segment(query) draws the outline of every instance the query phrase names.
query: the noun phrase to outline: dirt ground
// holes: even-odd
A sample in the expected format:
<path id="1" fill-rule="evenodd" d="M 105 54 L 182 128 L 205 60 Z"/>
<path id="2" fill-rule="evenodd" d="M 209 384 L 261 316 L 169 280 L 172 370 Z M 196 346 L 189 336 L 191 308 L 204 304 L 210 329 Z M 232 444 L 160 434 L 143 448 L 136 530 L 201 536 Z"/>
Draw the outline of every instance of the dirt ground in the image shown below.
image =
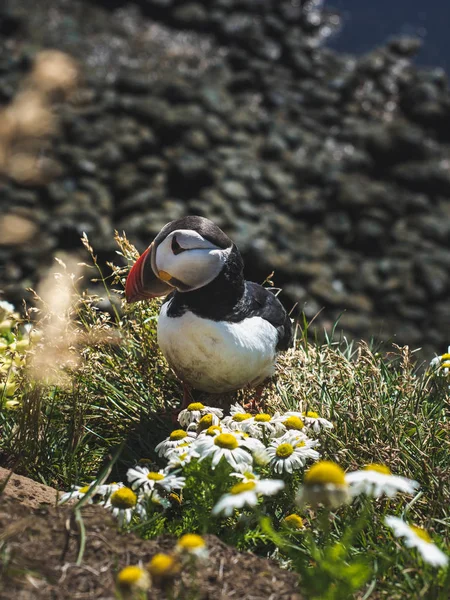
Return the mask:
<path id="1" fill-rule="evenodd" d="M 44 600 L 91 599 L 112 600 L 116 598 L 114 591 L 115 573 L 126 565 L 148 562 L 155 553 L 173 550 L 174 539 L 166 536 L 151 541 L 143 540 L 132 534 L 120 534 L 114 522 L 100 506 L 87 506 L 82 512 L 86 533 L 86 546 L 81 566 L 76 566 L 80 537 L 71 515 L 70 506 L 55 507 L 56 490 L 14 474 L 3 492 L 0 507 L 0 600 Z M 187 573 L 182 573 L 175 587 L 175 598 L 185 600 L 187 592 L 177 595 L 177 587 L 182 581 L 185 588 L 192 590 L 197 600 L 219 600 L 233 598 L 244 600 L 302 600 L 295 574 L 281 569 L 273 562 L 248 553 L 242 553 L 224 544 L 214 536 L 206 536 L 210 560 L 201 566 L 193 578 Z M 168 596 L 161 590 L 154 587 L 148 594 L 149 599 L 162 600 Z M 0 469 L 0 482 L 4 480 L 6 471 Z"/>

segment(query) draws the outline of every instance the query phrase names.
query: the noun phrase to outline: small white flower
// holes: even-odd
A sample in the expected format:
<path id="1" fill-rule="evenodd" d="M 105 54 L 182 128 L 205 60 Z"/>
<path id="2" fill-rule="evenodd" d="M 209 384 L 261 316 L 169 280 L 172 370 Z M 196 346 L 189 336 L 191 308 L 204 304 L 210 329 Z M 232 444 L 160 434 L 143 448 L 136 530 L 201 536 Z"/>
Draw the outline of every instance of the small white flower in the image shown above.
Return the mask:
<path id="1" fill-rule="evenodd" d="M 349 490 L 349 486 L 346 480 L 344 471 L 338 464 L 331 461 L 320 461 L 311 466 L 304 476 L 304 482 L 297 492 L 296 501 L 301 507 L 307 503 L 314 507 L 321 504 L 330 508 L 335 508 L 349 501 L 351 497 Z"/>
<path id="2" fill-rule="evenodd" d="M 312 448 L 319 442 L 311 440 L 298 440 L 286 435 L 277 440 L 273 440 L 267 448 L 267 452 L 269 456 L 270 460 L 269 464 L 275 472 L 280 474 L 284 472 L 291 473 L 297 469 L 303 468 L 308 459 L 318 460 L 321 454 Z"/>
<path id="3" fill-rule="evenodd" d="M 275 495 L 285 486 L 284 482 L 280 480 L 267 479 L 265 480 L 256 480 L 240 482 L 232 487 L 229 493 L 222 496 L 212 510 L 213 515 L 222 513 L 226 516 L 232 515 L 234 510 L 246 506 L 255 506 L 260 495 Z"/>
<path id="4" fill-rule="evenodd" d="M 430 370 L 433 374 L 446 377 L 450 374 L 450 345 L 447 352 L 440 356 L 437 356 L 431 360 L 430 365 Z"/>
<path id="5" fill-rule="evenodd" d="M 207 560 L 209 553 L 206 544 L 202 536 L 188 533 L 183 535 L 178 541 L 175 547 L 175 552 L 183 558 L 194 557 L 201 560 Z"/>
<path id="6" fill-rule="evenodd" d="M 221 425 L 213 425 L 201 431 L 198 435 L 197 440 L 199 440 L 205 437 L 206 436 L 210 437 L 214 437 L 220 434 L 221 433 L 230 433 L 230 430 L 228 428 L 224 427 L 220 424 Z"/>
<path id="7" fill-rule="evenodd" d="M 178 429 L 171 432 L 170 436 L 158 444 L 155 448 L 155 450 L 160 457 L 167 457 L 170 452 L 175 448 L 181 445 L 185 445 L 193 442 L 196 437 L 196 433 L 192 432 L 188 432 L 181 429 Z"/>
<path id="8" fill-rule="evenodd" d="M 234 469 L 239 470 L 248 470 L 252 463 L 252 455 L 246 449 L 246 441 L 231 433 L 221 433 L 213 437 L 206 435 L 198 438 L 194 444 L 194 450 L 200 454 L 200 462 L 208 457 L 212 457 L 212 470 L 216 467 L 223 457 Z"/>
<path id="9" fill-rule="evenodd" d="M 188 432 L 192 431 L 198 434 L 213 426 L 218 426 L 221 422 L 219 416 L 210 412 L 202 416 L 198 422 L 192 422 L 187 428 Z"/>
<path id="10" fill-rule="evenodd" d="M 134 491 L 129 488 L 124 486 L 113 492 L 103 505 L 107 509 L 111 510 L 113 516 L 117 518 L 120 526 L 130 523 L 131 520 L 134 514 L 138 514 L 142 518 L 146 516 L 146 511 L 144 505 L 138 501 L 138 497 Z"/>
<path id="11" fill-rule="evenodd" d="M 2 300 L 1 302 L 0 300 L 0 311 L 1 311 L 6 314 L 11 314 L 15 312 L 15 307 L 10 303 L 6 301 Z"/>
<path id="12" fill-rule="evenodd" d="M 189 404 L 187 408 L 181 411 L 178 416 L 178 420 L 181 426 L 186 428 L 192 423 L 198 423 L 202 417 L 208 414 L 214 415 L 220 419 L 223 415 L 222 409 L 206 406 L 199 402 L 195 402 L 190 404 Z"/>
<path id="13" fill-rule="evenodd" d="M 109 497 L 112 493 L 116 491 L 122 487 L 124 487 L 124 484 L 120 482 L 119 483 L 113 482 L 112 483 L 99 485 L 96 491 L 98 494 L 104 497 Z"/>
<path id="14" fill-rule="evenodd" d="M 333 429 L 333 424 L 325 418 L 319 416 L 318 412 L 312 411 L 302 412 L 302 418 L 305 424 L 305 426 L 311 429 L 316 433 L 318 433 L 324 429 Z"/>
<path id="15" fill-rule="evenodd" d="M 221 423 L 226 427 L 233 431 L 236 430 L 244 430 L 243 425 L 246 421 L 250 421 L 253 417 L 251 413 L 247 412 L 243 406 L 237 403 L 236 403 L 230 407 L 230 415 L 223 418 Z"/>
<path id="16" fill-rule="evenodd" d="M 60 498 L 58 504 L 62 504 L 70 500 L 78 500 L 84 497 L 89 490 L 94 486 L 96 482 L 95 481 L 90 484 L 85 486 L 74 486 L 72 490 L 63 494 Z M 94 495 L 93 495 L 86 501 L 92 504 Z"/>
<path id="17" fill-rule="evenodd" d="M 127 478 L 133 490 L 140 488 L 146 493 L 151 492 L 157 487 L 159 487 L 167 491 L 171 491 L 175 489 L 180 489 L 184 487 L 185 483 L 185 477 L 179 477 L 172 473 L 167 473 L 164 469 L 157 472 L 149 470 L 147 467 L 138 465 L 134 468 L 130 468 L 127 472 Z"/>
<path id="18" fill-rule="evenodd" d="M 294 411 L 289 411 L 277 417 L 277 421 L 281 422 L 284 426 L 287 431 L 301 431 L 304 429 L 305 425 L 304 419 L 302 413 Z"/>
<path id="19" fill-rule="evenodd" d="M 252 436 L 261 440 L 268 440 L 279 437 L 286 432 L 286 428 L 280 420 L 280 414 L 276 413 L 272 416 L 266 413 L 260 413 L 248 419 L 244 420 L 240 423 L 242 431 L 249 433 Z"/>
<path id="20" fill-rule="evenodd" d="M 195 458 L 199 458 L 199 455 L 192 446 L 192 444 L 188 444 L 186 445 L 181 445 L 171 450 L 166 456 L 168 461 L 167 469 L 170 470 L 182 467 L 191 462 L 191 460 Z"/>
<path id="21" fill-rule="evenodd" d="M 408 525 L 404 520 L 394 516 L 386 516 L 385 521 L 386 525 L 392 529 L 396 537 L 404 537 L 406 547 L 416 548 L 421 555 L 425 562 L 437 567 L 446 566 L 449 561 L 448 556 L 441 551 L 434 543 L 426 530 L 420 528 L 412 525 Z"/>
<path id="22" fill-rule="evenodd" d="M 350 487 L 350 493 L 354 496 L 364 493 L 366 495 L 378 498 L 384 494 L 389 497 L 395 496 L 397 492 L 401 492 L 413 494 L 419 486 L 418 482 L 401 476 L 394 476 L 385 465 L 372 464 L 367 466 L 362 470 L 355 471 L 346 474 L 345 478 Z"/>

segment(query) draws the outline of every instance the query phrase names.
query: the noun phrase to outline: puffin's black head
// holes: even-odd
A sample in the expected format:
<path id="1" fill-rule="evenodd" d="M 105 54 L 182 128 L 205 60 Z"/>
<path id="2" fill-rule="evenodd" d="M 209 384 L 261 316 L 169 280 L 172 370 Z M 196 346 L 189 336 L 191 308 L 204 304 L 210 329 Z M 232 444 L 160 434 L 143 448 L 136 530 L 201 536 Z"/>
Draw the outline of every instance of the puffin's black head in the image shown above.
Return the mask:
<path id="1" fill-rule="evenodd" d="M 126 300 L 130 302 L 166 295 L 175 289 L 181 292 L 189 292 L 204 287 L 219 275 L 228 259 L 233 248 L 233 243 L 223 231 L 208 219 L 198 216 L 188 216 L 171 222 L 164 226 L 155 239 L 139 258 L 130 271 L 126 284 Z"/>

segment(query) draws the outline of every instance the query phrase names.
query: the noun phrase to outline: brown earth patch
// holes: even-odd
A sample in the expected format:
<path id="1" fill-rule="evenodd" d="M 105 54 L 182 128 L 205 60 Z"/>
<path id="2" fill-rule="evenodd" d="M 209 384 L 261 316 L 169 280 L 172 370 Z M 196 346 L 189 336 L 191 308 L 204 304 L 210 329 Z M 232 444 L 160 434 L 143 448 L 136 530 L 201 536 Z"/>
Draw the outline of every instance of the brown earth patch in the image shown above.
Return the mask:
<path id="1" fill-rule="evenodd" d="M 170 552 L 174 545 L 173 537 L 163 536 L 155 540 L 143 540 L 131 533 L 121 534 L 107 512 L 99 506 L 87 506 L 82 513 L 86 534 L 86 545 L 81 565 L 76 565 L 80 542 L 79 532 L 71 516 L 70 507 L 43 506 L 34 509 L 8 495 L 3 495 L 0 510 L 0 600 L 39 600 L 94 599 L 115 600 L 115 578 L 117 571 L 129 564 L 146 563 L 158 552 Z M 185 599 L 189 589 L 197 600 L 222 600 L 230 598 L 245 600 L 303 600 L 297 588 L 297 575 L 279 568 L 274 562 L 248 553 L 241 553 L 223 543 L 215 536 L 207 535 L 206 540 L 210 555 L 207 563 L 201 566 L 193 576 L 183 571 L 175 585 L 174 598 Z M 148 599 L 163 600 L 168 595 L 154 586 L 148 593 Z M 185 591 L 178 596 L 177 589 L 182 581 Z"/>
<path id="2" fill-rule="evenodd" d="M 58 491 L 51 487 L 34 481 L 24 476 L 13 474 L 8 470 L 0 467 L 0 490 L 5 482 L 7 482 L 3 492 L 3 497 L 13 498 L 17 500 L 21 503 L 32 508 L 37 508 L 42 504 L 48 504 L 55 505 L 57 500 Z"/>

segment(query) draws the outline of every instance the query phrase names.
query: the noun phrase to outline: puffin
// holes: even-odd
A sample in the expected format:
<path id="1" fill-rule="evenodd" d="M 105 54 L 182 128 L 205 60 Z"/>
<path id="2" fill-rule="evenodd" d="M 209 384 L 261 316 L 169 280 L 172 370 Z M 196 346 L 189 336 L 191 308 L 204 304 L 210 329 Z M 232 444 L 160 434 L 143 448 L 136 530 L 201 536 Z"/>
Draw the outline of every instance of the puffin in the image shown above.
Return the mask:
<path id="1" fill-rule="evenodd" d="M 169 365 L 183 384 L 183 408 L 189 403 L 192 389 L 211 394 L 223 394 L 245 388 L 255 388 L 259 400 L 266 381 L 274 374 L 277 354 L 292 346 L 292 327 L 290 318 L 280 301 L 270 290 L 257 283 L 245 280 L 243 259 L 237 247 L 229 237 L 209 219 L 199 216 L 187 216 L 170 222 L 164 226 L 153 241 L 133 265 L 126 280 L 125 295 L 128 303 L 167 296 L 160 309 L 157 327 L 158 344 Z"/>

